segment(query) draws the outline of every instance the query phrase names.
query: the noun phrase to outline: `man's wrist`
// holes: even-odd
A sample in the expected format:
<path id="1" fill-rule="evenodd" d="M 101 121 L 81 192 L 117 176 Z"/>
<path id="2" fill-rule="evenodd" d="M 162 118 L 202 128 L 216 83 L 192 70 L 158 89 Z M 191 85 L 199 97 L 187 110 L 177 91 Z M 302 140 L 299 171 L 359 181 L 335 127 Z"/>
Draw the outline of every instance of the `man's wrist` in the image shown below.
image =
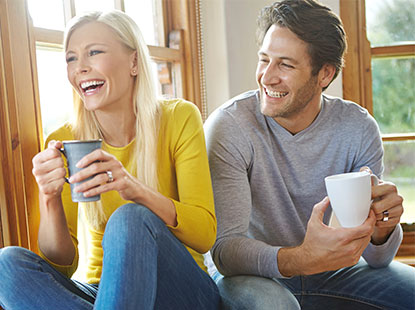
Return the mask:
<path id="1" fill-rule="evenodd" d="M 281 248 L 278 252 L 278 266 L 280 274 L 285 277 L 291 277 L 299 275 L 304 274 L 303 270 L 304 266 L 303 254 L 300 247 L 294 247 L 290 248 Z"/>
<path id="2" fill-rule="evenodd" d="M 376 228 L 375 226 L 375 230 L 371 237 L 371 243 L 374 245 L 381 245 L 387 242 L 387 241 L 392 233 L 396 227 L 395 225 L 395 227 L 381 228 Z"/>

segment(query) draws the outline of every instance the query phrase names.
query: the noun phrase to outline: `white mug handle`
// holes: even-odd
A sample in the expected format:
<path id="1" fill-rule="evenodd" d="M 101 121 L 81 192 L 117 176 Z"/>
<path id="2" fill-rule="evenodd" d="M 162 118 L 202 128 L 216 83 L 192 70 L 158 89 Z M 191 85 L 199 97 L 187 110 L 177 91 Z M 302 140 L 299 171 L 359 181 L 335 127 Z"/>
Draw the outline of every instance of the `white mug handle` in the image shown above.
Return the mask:
<path id="1" fill-rule="evenodd" d="M 379 184 L 379 180 L 377 176 L 375 174 L 371 174 L 371 180 L 372 186 L 375 186 Z"/>

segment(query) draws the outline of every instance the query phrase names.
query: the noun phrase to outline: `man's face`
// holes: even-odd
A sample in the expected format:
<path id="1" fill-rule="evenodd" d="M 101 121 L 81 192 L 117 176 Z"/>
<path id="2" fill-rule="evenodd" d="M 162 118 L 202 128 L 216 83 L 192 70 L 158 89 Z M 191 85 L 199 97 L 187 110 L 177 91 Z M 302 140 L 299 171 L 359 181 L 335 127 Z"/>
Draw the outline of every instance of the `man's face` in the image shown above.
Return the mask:
<path id="1" fill-rule="evenodd" d="M 299 38 L 287 28 L 274 25 L 267 31 L 262 45 L 258 53 L 259 59 L 256 72 L 257 81 L 260 90 L 261 110 L 263 114 L 274 118 L 277 122 L 282 119 L 289 119 L 298 118 L 305 109 L 310 104 L 319 106 L 322 89 L 318 84 L 318 75 L 312 76 L 311 60 L 307 48 L 307 44 Z"/>

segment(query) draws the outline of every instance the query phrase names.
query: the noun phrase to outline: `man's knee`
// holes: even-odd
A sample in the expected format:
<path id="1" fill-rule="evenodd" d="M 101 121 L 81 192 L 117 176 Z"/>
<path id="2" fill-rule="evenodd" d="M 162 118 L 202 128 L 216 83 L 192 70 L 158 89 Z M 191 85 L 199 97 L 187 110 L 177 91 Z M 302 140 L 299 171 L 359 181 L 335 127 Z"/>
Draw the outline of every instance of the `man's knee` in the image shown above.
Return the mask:
<path id="1" fill-rule="evenodd" d="M 232 277 L 225 277 L 219 280 L 217 284 L 222 298 L 223 309 L 245 309 L 249 310 L 288 309 L 301 309 L 300 305 L 293 294 L 285 287 L 281 284 L 271 279 L 253 276 L 236 276 Z"/>

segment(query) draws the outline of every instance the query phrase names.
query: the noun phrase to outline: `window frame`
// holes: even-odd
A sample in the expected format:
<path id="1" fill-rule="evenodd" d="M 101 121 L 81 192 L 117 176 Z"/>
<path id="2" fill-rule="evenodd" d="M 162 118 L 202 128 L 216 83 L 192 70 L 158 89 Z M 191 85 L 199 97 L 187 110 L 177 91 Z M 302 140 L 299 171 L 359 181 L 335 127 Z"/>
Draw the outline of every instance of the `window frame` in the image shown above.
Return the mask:
<path id="1" fill-rule="evenodd" d="M 62 44 L 63 32 L 33 27 L 29 14 L 26 0 L 0 0 L 0 140 L 2 144 L 0 151 L 0 247 L 12 245 L 25 247 L 37 253 L 37 231 L 39 222 L 38 189 L 32 173 L 32 157 L 42 149 L 43 144 L 36 62 L 36 42 L 56 47 Z M 182 98 L 193 102 L 200 110 L 204 120 L 206 116 L 206 97 L 205 93 L 201 26 L 200 21 L 200 0 L 157 0 L 157 9 L 161 10 L 164 23 L 163 36 L 160 40 L 165 46 L 148 46 L 152 60 L 171 61 L 181 73 Z M 74 0 L 62 0 L 64 4 L 64 15 L 67 22 L 74 14 Z M 115 8 L 124 10 L 124 0 L 114 0 Z"/>
<path id="2" fill-rule="evenodd" d="M 380 58 L 406 56 L 415 56 L 415 44 L 398 45 L 375 47 L 370 47 L 370 43 L 367 38 L 366 29 L 366 23 L 365 0 L 340 0 L 340 15 L 347 35 L 348 45 L 348 51 L 345 56 L 345 66 L 342 72 L 343 82 L 343 97 L 348 100 L 354 101 L 367 109 L 372 116 L 373 114 L 372 87 L 372 81 L 371 58 Z M 415 266 L 415 245 L 413 241 L 415 237 L 414 224 L 400 223 L 404 230 L 402 243 L 396 255 L 399 261 Z M 397 141 L 411 141 L 415 140 L 415 132 L 410 133 L 390 134 L 382 134 L 382 142 Z"/>
<path id="3" fill-rule="evenodd" d="M 348 50 L 345 55 L 345 66 L 342 73 L 343 79 L 343 97 L 348 100 L 354 101 L 367 109 L 372 116 L 373 114 L 372 87 L 372 81 L 371 58 L 381 58 L 411 56 L 415 56 L 415 44 L 396 45 L 375 47 L 370 47 L 370 43 L 367 38 L 366 29 L 365 0 L 340 0 L 340 16 L 343 22 L 347 36 L 348 44 Z M 383 134 L 382 141 L 402 141 L 415 140 L 415 132 L 411 133 Z"/>

